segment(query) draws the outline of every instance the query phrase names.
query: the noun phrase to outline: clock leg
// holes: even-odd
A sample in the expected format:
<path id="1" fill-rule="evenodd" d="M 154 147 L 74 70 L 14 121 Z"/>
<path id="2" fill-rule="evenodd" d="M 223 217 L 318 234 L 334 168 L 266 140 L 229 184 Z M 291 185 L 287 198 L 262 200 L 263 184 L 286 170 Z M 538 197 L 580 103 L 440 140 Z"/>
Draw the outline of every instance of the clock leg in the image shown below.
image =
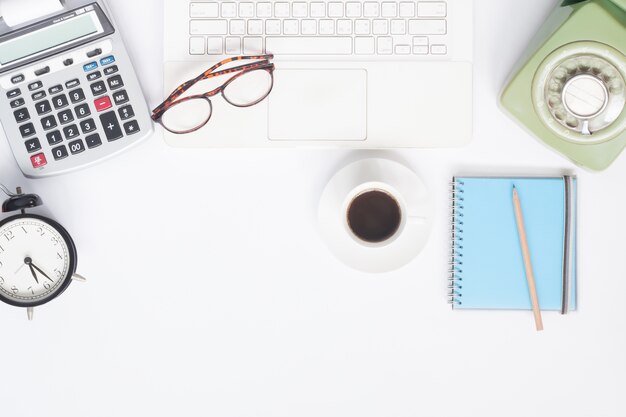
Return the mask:
<path id="1" fill-rule="evenodd" d="M 86 282 L 87 280 L 86 278 L 78 274 L 74 274 L 72 277 L 73 280 L 80 282 Z"/>
<path id="2" fill-rule="evenodd" d="M 27 311 L 28 320 L 31 321 L 33 320 L 34 310 L 34 308 L 33 307 L 29 307 L 28 306 Z"/>

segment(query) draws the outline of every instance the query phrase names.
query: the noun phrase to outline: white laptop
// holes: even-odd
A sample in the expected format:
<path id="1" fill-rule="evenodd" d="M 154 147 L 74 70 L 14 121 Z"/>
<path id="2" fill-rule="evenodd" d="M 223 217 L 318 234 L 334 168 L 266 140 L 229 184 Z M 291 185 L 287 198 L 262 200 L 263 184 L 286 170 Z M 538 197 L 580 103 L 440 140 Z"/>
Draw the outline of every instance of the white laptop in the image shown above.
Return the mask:
<path id="1" fill-rule="evenodd" d="M 164 98 L 184 81 L 191 79 L 226 57 L 245 54 L 273 53 L 275 57 L 274 90 L 264 102 L 249 108 L 239 108 L 228 105 L 220 95 L 212 99 L 213 113 L 210 122 L 198 131 L 183 136 L 165 132 L 167 143 L 177 147 L 297 147 L 384 148 L 433 148 L 462 146 L 472 139 L 473 0 L 411 1 L 221 1 L 165 0 L 164 53 Z M 212 80 L 197 84 L 189 93 L 207 92 L 228 78 Z"/>

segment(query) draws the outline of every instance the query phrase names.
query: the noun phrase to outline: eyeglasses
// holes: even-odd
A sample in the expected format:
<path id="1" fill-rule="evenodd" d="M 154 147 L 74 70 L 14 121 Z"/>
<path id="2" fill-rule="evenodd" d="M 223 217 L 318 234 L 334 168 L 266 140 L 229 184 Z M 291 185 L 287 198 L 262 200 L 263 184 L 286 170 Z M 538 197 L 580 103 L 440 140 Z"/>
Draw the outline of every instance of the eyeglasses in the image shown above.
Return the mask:
<path id="1" fill-rule="evenodd" d="M 249 107 L 257 104 L 264 100 L 272 90 L 274 81 L 273 73 L 275 66 L 270 61 L 274 55 L 268 55 L 231 57 L 216 64 L 195 78 L 184 83 L 175 89 L 165 101 L 153 110 L 152 115 L 153 120 L 160 123 L 165 129 L 175 134 L 184 134 L 194 132 L 206 125 L 212 116 L 213 108 L 210 98 L 221 93 L 226 102 L 237 107 Z M 226 74 L 235 74 L 220 86 L 208 92 L 180 98 L 183 94 L 198 82 Z M 229 68 L 219 70 L 217 69 L 234 61 L 257 60 L 255 62 L 239 65 Z"/>

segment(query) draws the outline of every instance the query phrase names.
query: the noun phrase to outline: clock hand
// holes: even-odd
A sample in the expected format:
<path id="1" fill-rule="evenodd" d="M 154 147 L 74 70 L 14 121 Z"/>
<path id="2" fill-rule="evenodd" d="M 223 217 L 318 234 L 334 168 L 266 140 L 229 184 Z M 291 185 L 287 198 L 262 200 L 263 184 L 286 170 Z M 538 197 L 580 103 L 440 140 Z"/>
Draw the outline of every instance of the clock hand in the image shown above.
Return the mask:
<path id="1" fill-rule="evenodd" d="M 30 265 L 40 273 L 46 278 L 51 281 L 54 282 L 46 273 L 34 264 L 33 265 L 32 261 Z"/>
<path id="2" fill-rule="evenodd" d="M 39 283 L 34 267 L 33 269 L 33 267 L 31 258 L 27 257 L 24 261 L 25 264 L 28 265 L 32 275 L 35 280 L 38 285 Z"/>
<path id="3" fill-rule="evenodd" d="M 27 263 L 22 263 L 19 268 L 15 271 L 15 275 L 17 275 L 22 269 L 26 264 Z"/>

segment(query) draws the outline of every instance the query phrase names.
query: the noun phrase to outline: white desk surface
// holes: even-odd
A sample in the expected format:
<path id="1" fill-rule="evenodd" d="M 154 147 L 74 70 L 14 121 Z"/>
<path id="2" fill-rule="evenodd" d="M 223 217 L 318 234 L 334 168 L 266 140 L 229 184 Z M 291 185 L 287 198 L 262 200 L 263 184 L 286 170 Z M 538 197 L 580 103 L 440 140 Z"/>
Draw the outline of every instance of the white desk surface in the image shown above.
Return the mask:
<path id="1" fill-rule="evenodd" d="M 170 149 L 159 131 L 151 140 L 113 160 L 71 175 L 29 182 L 22 177 L 5 140 L 0 140 L 0 182 L 40 194 L 55 217 L 71 231 L 79 248 L 79 272 L 90 279 L 86 284 L 74 283 L 61 299 L 37 309 L 30 324 L 24 311 L 1 304 L 0 373 L 0 415 L 10 417 L 210 416 L 215 417 L 315 417 L 514 416 L 623 417 L 626 413 L 623 395 L 626 385 L 626 265 L 623 255 L 626 154 L 609 170 L 598 175 L 582 171 L 536 141 L 498 110 L 495 98 L 515 61 L 556 1 L 476 0 L 475 139 L 469 147 L 452 150 L 414 150 L 399 152 L 204 150 Z M 572 171 L 580 176 L 579 311 L 568 316 L 544 313 L 546 332 L 537 335 L 530 312 L 452 312 L 446 302 L 446 268 L 448 260 L 448 182 L 453 174 L 558 173 Z M 383 154 L 403 160 L 423 177 L 436 196 L 438 214 L 430 242 L 419 258 L 398 272 L 377 276 L 356 273 L 334 260 L 316 231 L 316 206 L 325 183 L 342 164 L 363 156 Z M 161 1 L 110 1 L 152 107 L 162 101 Z"/>

